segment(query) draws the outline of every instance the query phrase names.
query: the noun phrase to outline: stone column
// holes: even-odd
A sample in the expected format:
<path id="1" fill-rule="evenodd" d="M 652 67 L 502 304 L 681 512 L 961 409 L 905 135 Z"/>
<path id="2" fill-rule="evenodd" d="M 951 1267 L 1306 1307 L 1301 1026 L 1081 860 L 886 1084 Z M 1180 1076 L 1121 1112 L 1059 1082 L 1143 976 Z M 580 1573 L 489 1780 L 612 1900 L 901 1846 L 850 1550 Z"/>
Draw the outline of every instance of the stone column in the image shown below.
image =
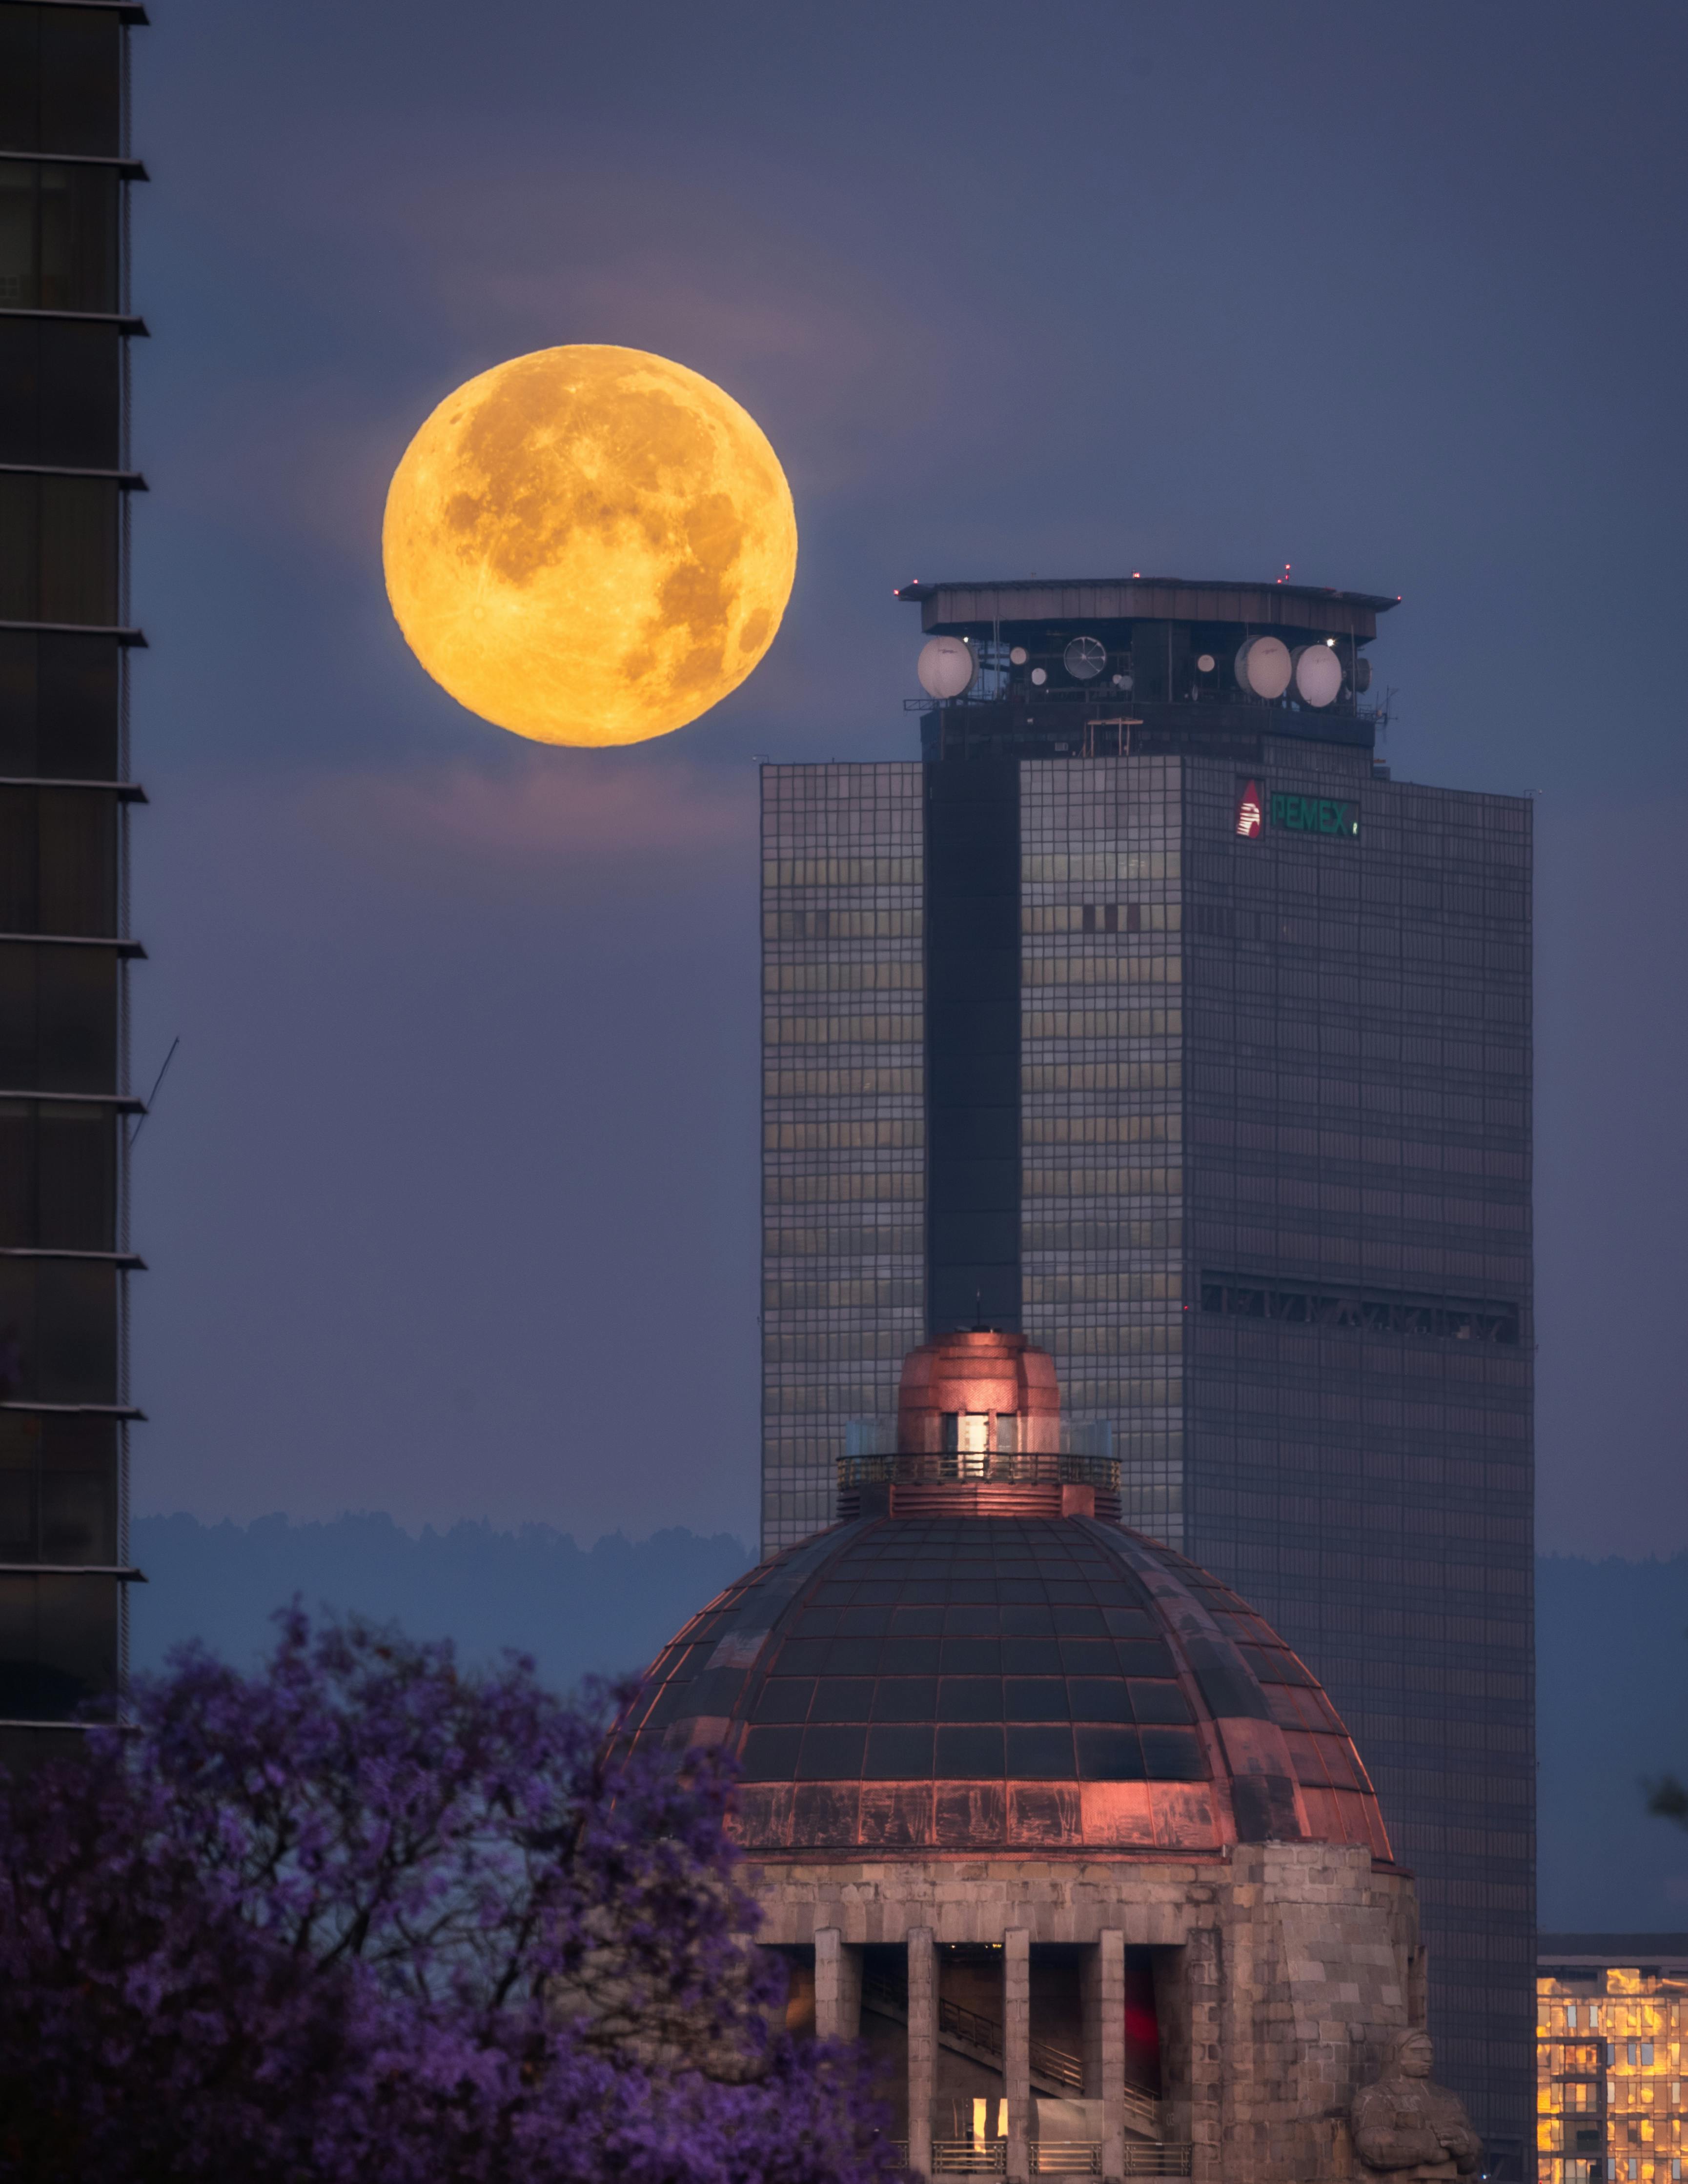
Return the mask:
<path id="1" fill-rule="evenodd" d="M 1080 1964 L 1084 2034 L 1084 2095 L 1089 2099 L 1100 2099 L 1104 2104 L 1102 2172 L 1107 2180 L 1123 2177 L 1124 1974 L 1124 1939 L 1123 1930 L 1104 1930 L 1096 1945 L 1087 1950 Z"/>
<path id="2" fill-rule="evenodd" d="M 1225 2080 L 1222 2065 L 1225 2008 L 1225 1974 L 1220 1932 L 1210 1927 L 1193 1929 L 1184 1953 L 1188 1983 L 1189 2038 L 1189 2136 L 1192 2147 L 1192 2177 L 1196 2184 L 1230 2184 L 1223 2165 L 1223 2120 Z"/>
<path id="3" fill-rule="evenodd" d="M 1029 1930 L 1007 1930 L 1004 1938 L 1004 2089 L 1008 2104 L 1009 2125 L 1006 2171 L 1011 2179 L 1023 2180 L 1029 2178 L 1030 2103 L 1030 2059 Z"/>
<path id="4" fill-rule="evenodd" d="M 939 2021 L 937 1965 L 933 1929 L 915 1926 L 906 1935 L 908 2013 L 907 2024 L 907 2092 L 910 2169 L 918 2176 L 929 2176 L 932 2160 L 932 2121 L 935 2092 Z"/>
<path id="5" fill-rule="evenodd" d="M 815 1936 L 816 1997 L 816 2031 L 817 2039 L 852 2042 L 860 2037 L 861 1981 L 861 1959 L 860 1951 L 844 1945 L 840 1929 L 817 1929 Z"/>

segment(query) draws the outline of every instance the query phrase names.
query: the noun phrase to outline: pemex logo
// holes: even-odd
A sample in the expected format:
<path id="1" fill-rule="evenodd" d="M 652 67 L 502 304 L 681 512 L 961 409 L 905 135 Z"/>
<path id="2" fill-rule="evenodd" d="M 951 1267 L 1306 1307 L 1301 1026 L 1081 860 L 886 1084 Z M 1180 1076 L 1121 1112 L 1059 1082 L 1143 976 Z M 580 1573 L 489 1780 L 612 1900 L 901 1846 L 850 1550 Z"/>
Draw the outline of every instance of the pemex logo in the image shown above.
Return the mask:
<path id="1" fill-rule="evenodd" d="M 1262 824 L 1262 795 L 1258 783 L 1251 779 L 1245 786 L 1237 807 L 1235 832 L 1240 837 L 1251 838 L 1260 835 Z"/>

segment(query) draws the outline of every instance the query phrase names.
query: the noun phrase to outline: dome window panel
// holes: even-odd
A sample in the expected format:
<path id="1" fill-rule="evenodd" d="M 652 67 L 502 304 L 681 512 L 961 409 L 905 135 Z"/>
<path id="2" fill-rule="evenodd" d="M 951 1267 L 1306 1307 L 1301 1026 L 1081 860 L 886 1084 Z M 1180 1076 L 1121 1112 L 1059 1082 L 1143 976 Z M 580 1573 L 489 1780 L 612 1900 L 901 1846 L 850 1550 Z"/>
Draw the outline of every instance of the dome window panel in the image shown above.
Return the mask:
<path id="1" fill-rule="evenodd" d="M 1132 1679 L 1128 1685 L 1134 1719 L 1140 1724 L 1170 1725 L 1188 1724 L 1193 1718 L 1189 1703 L 1181 1685 L 1172 1680 Z"/>
<path id="2" fill-rule="evenodd" d="M 810 1728 L 804 1732 L 800 1755 L 795 1774 L 798 1780 L 813 1781 L 855 1780 L 861 1777 L 866 1736 L 866 1726 L 832 1725 Z"/>
<path id="3" fill-rule="evenodd" d="M 936 1719 L 937 1681 L 933 1676 L 882 1677 L 876 1686 L 872 1717 L 876 1722 L 931 1724 Z"/>
<path id="4" fill-rule="evenodd" d="M 1004 1708 L 1006 1719 L 1025 1722 L 1065 1722 L 1070 1719 L 1067 1685 L 1059 1677 L 1008 1678 L 1004 1682 Z M 1111 1715 L 1085 1717 L 1105 1719 L 1128 1719 L 1128 1716 Z"/>
<path id="5" fill-rule="evenodd" d="M 928 1780 L 933 1773 L 934 1733 L 932 1725 L 907 1724 L 876 1726 L 869 1730 L 863 1772 L 865 1778 L 873 1780 Z"/>
<path id="6" fill-rule="evenodd" d="M 939 1685 L 937 1716 L 938 1721 L 967 1723 L 1000 1722 L 1003 1719 L 1003 1687 L 1000 1679 L 990 1677 L 945 1678 Z"/>
<path id="7" fill-rule="evenodd" d="M 1206 1778 L 1208 1771 L 1195 1730 L 1147 1726 L 1141 1730 L 1145 1768 L 1150 1780 L 1194 1780 Z"/>
<path id="8" fill-rule="evenodd" d="M 1067 1726 L 1040 1724 L 1010 1725 L 1006 1730 L 1006 1773 L 1011 1779 L 1072 1781 L 1075 1773 L 1072 1732 Z"/>
<path id="9" fill-rule="evenodd" d="M 1100 1781 L 1140 1780 L 1145 1777 L 1145 1768 L 1140 1738 L 1135 1730 L 1117 1726 L 1079 1726 L 1074 1732 L 1079 1778 L 1085 1780 Z"/>
<path id="10" fill-rule="evenodd" d="M 1002 1778 L 1005 1772 L 1003 1732 L 1000 1726 L 974 1725 L 939 1727 L 936 1739 L 936 1773 L 948 1780 L 964 1780 L 973 1778 Z"/>
<path id="11" fill-rule="evenodd" d="M 872 1678 L 847 1678 L 825 1677 L 817 1681 L 809 1715 L 811 1724 L 848 1722 L 865 1722 L 870 1715 L 875 1686 Z"/>
<path id="12" fill-rule="evenodd" d="M 1070 1696 L 1072 1719 L 1078 1722 L 1130 1724 L 1134 1719 L 1129 1686 L 1119 1677 L 1073 1678 L 1067 1687 Z"/>
<path id="13" fill-rule="evenodd" d="M 741 1761 L 741 1777 L 746 1782 L 788 1782 L 795 1778 L 802 1746 L 803 1731 L 796 1729 L 752 1727 L 747 1734 Z"/>
<path id="14" fill-rule="evenodd" d="M 815 1686 L 811 1679 L 771 1678 L 763 1687 L 755 1706 L 755 1720 L 765 1724 L 799 1724 L 806 1721 Z"/>

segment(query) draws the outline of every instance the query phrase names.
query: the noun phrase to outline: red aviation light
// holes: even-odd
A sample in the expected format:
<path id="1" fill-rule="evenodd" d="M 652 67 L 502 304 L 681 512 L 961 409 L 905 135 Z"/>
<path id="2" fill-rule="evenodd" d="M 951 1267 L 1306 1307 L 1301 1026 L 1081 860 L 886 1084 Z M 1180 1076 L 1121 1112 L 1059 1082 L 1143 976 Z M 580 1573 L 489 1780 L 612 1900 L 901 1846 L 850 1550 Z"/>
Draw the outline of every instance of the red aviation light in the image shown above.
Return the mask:
<path id="1" fill-rule="evenodd" d="M 1238 836 L 1248 838 L 1258 837 L 1262 832 L 1262 794 L 1258 783 L 1251 779 L 1245 785 L 1237 807 L 1235 830 Z"/>

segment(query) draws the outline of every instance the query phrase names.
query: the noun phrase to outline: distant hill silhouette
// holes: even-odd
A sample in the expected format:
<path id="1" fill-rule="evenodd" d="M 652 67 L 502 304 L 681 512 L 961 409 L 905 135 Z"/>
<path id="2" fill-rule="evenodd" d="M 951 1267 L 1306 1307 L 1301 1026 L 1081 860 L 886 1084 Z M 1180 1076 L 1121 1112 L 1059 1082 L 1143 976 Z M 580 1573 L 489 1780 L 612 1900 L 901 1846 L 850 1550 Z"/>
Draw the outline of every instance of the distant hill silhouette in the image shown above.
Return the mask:
<path id="1" fill-rule="evenodd" d="M 470 1522 L 413 1537 L 382 1514 L 304 1524 L 272 1516 L 244 1527 L 177 1516 L 141 1518 L 132 1525 L 132 1553 L 152 1582 L 133 1591 L 133 1658 L 137 1668 L 158 1667 L 172 1645 L 195 1635 L 229 1658 L 249 1662 L 270 1640 L 269 1614 L 293 1595 L 400 1624 L 416 1635 L 454 1637 L 466 1661 L 491 1659 L 506 1645 L 532 1653 L 549 1681 L 566 1687 L 585 1674 L 642 1669 L 687 1618 L 749 1564 L 749 1552 L 735 1536 L 668 1529 L 633 1545 L 617 1534 L 583 1549 L 569 1535 L 538 1524 L 510 1533 Z M 1680 1930 L 1688 1923 L 1688 1834 L 1644 1813 L 1639 1778 L 1669 1769 L 1688 1780 L 1688 1554 L 1648 1563 L 1548 1556 L 1537 1562 L 1540 1925 L 1574 1930 Z"/>
<path id="2" fill-rule="evenodd" d="M 636 1544 L 614 1534 L 582 1550 L 571 1536 L 539 1524 L 510 1532 L 470 1522 L 413 1537 L 384 1514 L 356 1514 L 325 1523 L 293 1524 L 283 1516 L 207 1525 L 186 1514 L 136 1518 L 131 1527 L 131 1554 L 150 1581 L 132 1590 L 131 1659 L 137 1669 L 158 1668 L 176 1643 L 198 1636 L 226 1658 L 246 1663 L 270 1643 L 271 1613 L 298 1592 L 312 1608 L 322 1604 L 400 1624 L 415 1636 L 452 1637 L 465 1661 L 493 1659 L 506 1646 L 532 1654 L 547 1680 L 565 1687 L 588 1672 L 616 1674 L 642 1669 L 685 1620 L 750 1563 L 744 1544 L 728 1534 L 703 1538 L 681 1528 L 662 1530 Z"/>

